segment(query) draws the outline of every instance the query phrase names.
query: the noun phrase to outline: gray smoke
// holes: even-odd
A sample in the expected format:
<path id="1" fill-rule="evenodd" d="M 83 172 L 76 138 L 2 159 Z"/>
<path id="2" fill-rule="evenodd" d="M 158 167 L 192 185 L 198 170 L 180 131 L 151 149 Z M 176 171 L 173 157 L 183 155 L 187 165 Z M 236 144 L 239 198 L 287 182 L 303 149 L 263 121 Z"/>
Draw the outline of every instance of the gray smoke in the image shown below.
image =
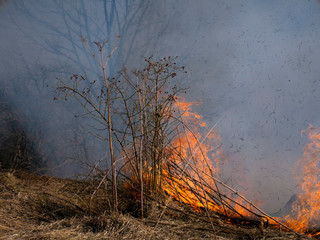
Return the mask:
<path id="1" fill-rule="evenodd" d="M 119 48 L 110 65 L 110 74 L 114 74 L 125 64 L 130 68 L 139 66 L 142 61 L 141 56 L 179 56 L 179 62 L 185 66 L 189 74 L 181 78 L 181 86 L 190 87 L 187 93 L 187 99 L 191 101 L 201 101 L 202 105 L 196 109 L 205 118 L 210 128 L 221 118 L 216 128 L 223 140 L 223 147 L 228 157 L 227 167 L 224 171 L 224 179 L 253 199 L 261 199 L 264 203 L 263 207 L 271 212 L 276 211 L 296 192 L 294 180 L 290 171 L 292 166 L 301 155 L 306 138 L 299 133 L 311 124 L 318 128 L 320 124 L 318 109 L 320 98 L 320 77 L 318 64 L 320 59 L 320 27 L 319 2 L 294 0 L 266 1 L 209 0 L 205 1 L 178 0 L 174 1 L 125 1 L 57 1 L 34 1 L 10 1 L 0 2 L 0 17 L 1 87 L 7 91 L 11 105 L 19 112 L 23 112 L 45 125 L 48 147 L 55 153 L 74 155 L 72 148 L 62 151 L 61 140 L 83 126 L 82 121 L 72 117 L 80 110 L 67 104 L 52 102 L 53 94 L 51 88 L 46 85 L 55 86 L 55 77 L 68 78 L 71 74 L 80 73 L 91 79 L 98 78 L 96 65 L 81 43 L 80 36 L 86 36 L 90 42 L 106 38 L 110 41 L 109 50 L 116 44 L 116 36 L 120 35 Z M 86 154 L 91 156 L 99 150 L 104 155 L 97 143 L 92 139 L 86 142 L 92 153 Z M 29 121 L 26 125 L 30 128 L 35 128 Z"/>

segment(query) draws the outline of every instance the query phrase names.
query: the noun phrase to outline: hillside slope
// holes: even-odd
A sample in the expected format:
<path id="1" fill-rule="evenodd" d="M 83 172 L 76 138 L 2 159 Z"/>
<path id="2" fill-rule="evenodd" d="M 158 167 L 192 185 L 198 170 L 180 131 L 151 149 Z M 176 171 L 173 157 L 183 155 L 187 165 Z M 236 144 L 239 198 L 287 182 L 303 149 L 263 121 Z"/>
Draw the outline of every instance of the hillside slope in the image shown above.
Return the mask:
<path id="1" fill-rule="evenodd" d="M 176 212 L 175 213 L 155 207 L 146 219 L 142 220 L 126 214 L 121 214 L 116 217 L 108 212 L 108 191 L 99 190 L 96 194 L 89 209 L 89 202 L 96 185 L 91 182 L 54 178 L 46 176 L 38 176 L 22 172 L 8 173 L 3 171 L 0 175 L 0 239 L 221 239 L 296 239 L 294 235 L 276 230 L 266 228 L 262 234 L 259 228 L 231 226 L 221 221 L 221 227 L 215 227 L 214 232 L 210 225 L 184 214 Z M 126 202 L 122 199 L 123 209 L 127 209 Z M 159 216 L 164 213 L 160 221 Z"/>

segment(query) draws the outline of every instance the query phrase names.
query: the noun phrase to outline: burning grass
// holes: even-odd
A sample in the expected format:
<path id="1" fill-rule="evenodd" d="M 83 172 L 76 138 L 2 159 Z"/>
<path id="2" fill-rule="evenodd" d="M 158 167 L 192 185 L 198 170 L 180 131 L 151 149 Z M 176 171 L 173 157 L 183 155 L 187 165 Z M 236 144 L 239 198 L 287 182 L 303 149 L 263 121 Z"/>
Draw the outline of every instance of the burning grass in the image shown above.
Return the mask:
<path id="1" fill-rule="evenodd" d="M 192 113 L 191 108 L 192 104 L 185 102 L 177 102 L 178 111 L 185 116 L 182 127 L 174 140 L 165 150 L 166 160 L 161 166 L 161 191 L 157 195 L 144 191 L 142 198 L 138 179 L 129 177 L 119 178 L 119 209 L 121 213 L 117 215 L 111 212 L 112 198 L 109 175 L 105 175 L 104 180 L 81 181 L 40 176 L 19 172 L 10 173 L 4 172 L 0 174 L 0 239 L 143 239 L 278 239 L 286 239 L 305 238 L 305 236 L 291 230 L 281 223 L 279 219 L 273 218 L 265 213 L 237 192 L 216 178 L 219 173 L 219 162 L 223 160 L 224 154 L 220 146 L 220 138 L 213 128 L 202 139 L 199 130 L 206 127 L 200 115 Z M 298 214 L 296 219 L 291 218 L 287 222 L 292 229 L 310 234 L 308 221 L 302 229 L 295 228 L 300 224 L 305 224 L 304 220 L 307 212 L 315 207 L 306 200 L 315 196 L 309 195 L 307 187 L 304 194 L 297 198 L 300 202 L 309 203 L 300 208 L 308 210 Z M 309 138 L 316 141 L 307 145 L 304 159 L 311 164 L 306 164 L 305 173 L 307 180 L 317 181 L 312 174 L 317 176 L 318 172 L 314 170 L 309 172 L 307 167 L 317 165 L 316 160 L 318 134 L 311 134 Z M 144 218 L 140 218 L 141 199 L 144 199 Z M 309 181 L 302 186 L 316 186 Z"/>
<path id="2" fill-rule="evenodd" d="M 220 163 L 223 162 L 224 156 L 220 138 L 214 128 L 208 129 L 206 123 L 202 120 L 202 116 L 191 110 L 194 103 L 188 102 L 177 96 L 182 90 L 175 84 L 170 86 L 170 80 L 176 77 L 177 72 L 183 72 L 184 66 L 176 66 L 176 57 L 163 58 L 156 62 L 151 57 L 145 59 L 146 65 L 143 69 L 130 72 L 124 69 L 117 78 L 108 78 L 104 69 L 115 48 L 104 62 L 103 48 L 106 42 L 93 42 L 98 47 L 101 63 L 88 46 L 85 38 L 83 38 L 84 43 L 97 62 L 102 71 L 104 84 L 100 87 L 95 85 L 95 81 L 91 82 L 89 87 L 80 88 L 85 78 L 76 74 L 71 77 L 69 82 L 60 81 L 57 89 L 60 98 L 75 97 L 87 112 L 83 115 L 90 115 L 92 119 L 102 126 L 101 129 L 108 129 L 108 138 L 99 135 L 101 140 L 106 138 L 110 152 L 111 165 L 110 169 L 99 169 L 103 174 L 102 180 L 97 182 L 89 201 L 89 206 L 83 206 L 84 201 L 72 205 L 76 211 L 93 214 L 94 206 L 91 200 L 100 198 L 98 192 L 108 194 L 109 188 L 102 189 L 105 184 L 111 182 L 112 188 L 112 197 L 105 196 L 105 209 L 112 209 L 115 214 L 121 209 L 143 219 L 145 225 L 154 225 L 150 234 L 149 238 L 157 238 L 154 230 L 163 227 L 169 227 L 175 233 L 183 229 L 204 231 L 214 238 L 221 235 L 236 237 L 240 236 L 245 239 L 280 237 L 284 234 L 285 238 L 296 237 L 302 238 L 301 229 L 296 228 L 297 223 L 291 228 L 264 212 L 238 192 L 220 180 Z M 117 104 L 110 100 L 111 89 L 116 96 Z M 118 146 L 119 154 L 116 158 L 114 154 L 114 146 Z M 111 121 L 113 115 L 118 116 L 119 121 Z M 64 217 L 62 213 L 57 211 L 54 217 L 60 216 Z M 158 212 L 153 215 L 156 204 Z M 183 217 L 187 217 L 185 221 L 180 222 Z M 286 234 L 280 231 L 285 228 Z M 50 213 L 55 209 L 49 208 Z"/>
<path id="3" fill-rule="evenodd" d="M 182 117 L 182 130 L 173 142 L 171 150 L 172 151 L 163 174 L 166 180 L 164 186 L 164 190 L 174 199 L 180 202 L 188 205 L 195 211 L 204 213 L 207 217 L 211 224 L 212 229 L 214 229 L 214 219 L 218 216 L 224 219 L 231 224 L 240 224 L 263 227 L 267 225 L 274 228 L 283 228 L 294 233 L 301 238 L 301 234 L 312 236 L 319 236 L 317 220 L 319 215 L 319 169 L 320 129 L 308 128 L 308 135 L 311 141 L 305 148 L 304 157 L 299 161 L 304 170 L 303 174 L 304 178 L 301 187 L 303 194 L 299 195 L 296 202 L 294 203 L 292 215 L 286 216 L 284 220 L 270 216 L 235 190 L 230 187 L 218 179 L 219 173 L 219 164 L 223 159 L 224 154 L 220 146 L 220 136 L 214 131 L 214 127 L 210 129 L 206 129 L 206 136 L 202 137 L 199 131 L 206 127 L 206 123 L 202 121 L 202 116 L 191 111 L 192 103 L 180 101 L 176 101 L 176 106 Z"/>
<path id="4" fill-rule="evenodd" d="M 304 153 L 301 159 L 297 163 L 297 168 L 302 170 L 302 180 L 299 185 L 301 192 L 293 203 L 292 208 L 291 214 L 285 217 L 286 223 L 289 226 L 298 231 L 305 232 L 311 235 L 319 236 L 320 232 L 319 218 L 320 212 L 320 184 L 319 180 L 320 168 L 319 164 L 320 156 L 320 129 L 314 128 L 313 126 L 309 126 L 308 131 L 304 131 L 307 135 L 309 139 L 309 143 L 304 147 Z"/>
<path id="5" fill-rule="evenodd" d="M 96 187 L 96 183 L 91 181 L 80 181 L 54 178 L 45 176 L 38 176 L 21 172 L 10 173 L 2 172 L 0 176 L 0 239 L 222 239 L 259 239 L 263 237 L 270 239 L 295 239 L 294 234 L 272 229 L 264 229 L 262 234 L 261 228 L 237 223 L 230 224 L 219 216 L 212 216 L 215 228 L 213 232 L 207 217 L 200 213 L 193 211 L 186 205 L 181 205 L 172 200 L 169 204 L 153 203 L 148 218 L 140 219 L 130 216 L 128 206 L 128 199 L 124 199 L 124 195 L 120 195 L 120 206 L 123 213 L 116 216 L 107 211 L 110 191 L 99 190 L 96 194 L 90 210 L 88 204 L 92 194 Z M 158 218 L 162 215 L 161 220 Z"/>

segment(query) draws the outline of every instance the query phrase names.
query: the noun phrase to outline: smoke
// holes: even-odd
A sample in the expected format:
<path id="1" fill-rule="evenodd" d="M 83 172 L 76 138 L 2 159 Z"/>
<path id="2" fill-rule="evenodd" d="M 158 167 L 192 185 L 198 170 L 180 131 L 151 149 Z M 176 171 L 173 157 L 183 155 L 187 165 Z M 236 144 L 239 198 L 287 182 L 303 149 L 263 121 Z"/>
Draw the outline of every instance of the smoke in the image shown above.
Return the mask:
<path id="1" fill-rule="evenodd" d="M 51 149 L 54 167 L 56 160 L 60 164 L 64 155 L 74 156 L 75 148 L 71 147 L 70 131 L 78 133 L 77 142 L 85 136 L 84 122 L 72 117 L 81 110 L 72 105 L 52 102 L 53 90 L 45 86 L 55 86 L 55 77 L 67 78 L 73 73 L 80 73 L 91 79 L 98 79 L 96 64 L 81 44 L 80 35 L 86 36 L 90 42 L 105 38 L 109 40 L 109 51 L 116 43 L 116 35 L 121 36 L 117 53 L 109 66 L 109 74 L 114 74 L 125 64 L 128 68 L 139 67 L 141 56 L 156 56 L 177 55 L 189 74 L 181 78 L 181 85 L 189 88 L 187 95 L 189 101 L 202 101 L 197 111 L 204 116 L 206 121 L 213 126 L 218 119 L 222 118 L 216 128 L 222 137 L 223 145 L 229 160 L 225 175 L 228 181 L 244 191 L 251 197 L 262 199 L 268 211 L 277 211 L 295 192 L 295 185 L 290 172 L 291 167 L 301 155 L 306 139 L 301 137 L 300 132 L 311 124 L 319 126 L 318 106 L 320 99 L 320 79 L 318 63 L 320 59 L 319 43 L 320 27 L 319 2 L 315 1 L 286 0 L 282 1 L 241 1 L 232 0 L 198 1 L 109 1 L 35 1 L 10 1 L 0 2 L 0 17 L 1 85 L 8 93 L 8 100 L 14 109 L 27 115 L 26 128 L 35 130 L 39 121 L 44 125 L 41 129 L 45 132 L 44 149 Z M 100 157 L 105 156 L 98 143 L 91 139 L 82 143 L 91 149 L 87 156 L 100 151 Z M 62 169 L 58 167 L 57 172 L 62 175 Z M 71 167 L 67 172 L 73 172 Z"/>

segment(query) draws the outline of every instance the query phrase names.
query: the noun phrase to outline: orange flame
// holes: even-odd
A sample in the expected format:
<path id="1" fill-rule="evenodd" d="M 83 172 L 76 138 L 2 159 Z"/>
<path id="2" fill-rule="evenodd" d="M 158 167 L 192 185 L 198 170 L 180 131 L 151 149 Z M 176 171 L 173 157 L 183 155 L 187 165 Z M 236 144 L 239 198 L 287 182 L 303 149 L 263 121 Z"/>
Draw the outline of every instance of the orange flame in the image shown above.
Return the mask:
<path id="1" fill-rule="evenodd" d="M 169 118 L 173 117 L 174 112 L 178 113 L 178 119 L 184 123 L 180 125 L 176 136 L 164 152 L 165 160 L 160 167 L 161 175 L 164 179 L 160 181 L 160 188 L 178 201 L 187 204 L 192 208 L 197 211 L 209 210 L 224 215 L 235 217 L 240 217 L 242 216 L 251 217 L 255 216 L 249 211 L 253 211 L 250 204 L 234 193 L 230 192 L 217 183 L 215 179 L 220 175 L 219 164 L 223 162 L 224 158 L 224 152 L 221 146 L 221 138 L 213 128 L 208 129 L 206 123 L 201 115 L 191 110 L 195 103 L 188 102 L 179 97 L 174 103 L 175 110 L 166 116 Z M 137 183 L 140 181 L 131 164 L 127 164 L 124 170 L 131 180 Z M 123 156 L 129 162 L 133 157 L 129 148 Z M 148 185 L 150 176 L 144 173 L 143 180 Z M 151 166 L 143 166 L 150 172 L 152 171 Z M 141 197 L 138 192 L 135 198 Z M 126 188 L 130 189 L 130 185 L 126 185 Z"/>
<path id="2" fill-rule="evenodd" d="M 320 129 L 315 128 L 310 125 L 306 132 L 310 141 L 304 148 L 304 153 L 302 158 L 298 161 L 298 165 L 302 168 L 303 172 L 303 176 L 302 181 L 300 185 L 302 192 L 297 198 L 293 205 L 291 214 L 285 217 L 286 224 L 290 227 L 298 231 L 302 232 L 306 232 L 308 229 L 318 227 L 320 227 L 316 225 L 320 218 L 320 150 Z"/>
<path id="3" fill-rule="evenodd" d="M 173 149 L 176 150 L 171 156 L 171 160 L 180 167 L 182 171 L 186 171 L 191 178 L 184 178 L 174 177 L 169 174 L 169 170 L 164 170 L 164 175 L 172 180 L 164 184 L 164 190 L 170 195 L 177 200 L 187 204 L 196 210 L 205 208 L 218 213 L 225 214 L 228 212 L 229 217 L 236 214 L 225 209 L 224 205 L 228 204 L 234 208 L 237 212 L 243 216 L 250 216 L 250 212 L 234 202 L 250 208 L 247 203 L 233 195 L 234 203 L 230 202 L 228 199 L 224 199 L 224 204 L 218 203 L 211 199 L 207 199 L 209 195 L 214 195 L 219 198 L 217 194 L 220 190 L 212 177 L 217 177 L 219 174 L 219 163 L 224 159 L 224 153 L 221 144 L 221 139 L 217 132 L 212 129 L 208 133 L 207 125 L 203 120 L 201 115 L 192 111 L 194 103 L 185 101 L 184 99 L 178 99 L 174 105 L 182 116 L 184 128 L 173 142 Z M 203 138 L 200 131 L 204 131 L 207 135 Z"/>
<path id="4" fill-rule="evenodd" d="M 164 190 L 174 198 L 185 203 L 186 203 L 196 210 L 203 207 L 208 204 L 207 208 L 218 210 L 216 205 L 210 202 L 205 203 L 203 199 L 198 199 L 197 194 L 206 194 L 205 191 L 209 191 L 205 185 L 215 186 L 213 180 L 205 176 L 206 175 L 211 176 L 219 173 L 219 162 L 223 153 L 220 147 L 221 140 L 218 134 L 212 130 L 206 137 L 206 145 L 200 142 L 201 137 L 200 130 L 206 127 L 206 124 L 198 113 L 192 112 L 192 107 L 194 103 L 185 101 L 184 99 L 177 99 L 175 106 L 177 110 L 182 116 L 184 124 L 183 128 L 174 140 L 172 144 L 172 149 L 171 160 L 178 165 L 177 166 L 181 167 L 181 171 L 187 171 L 191 178 L 200 184 L 197 184 L 190 179 L 180 179 L 169 174 L 170 170 L 165 170 L 164 175 L 171 179 L 164 184 Z M 190 189 L 197 191 L 195 195 Z"/>
<path id="5" fill-rule="evenodd" d="M 189 179 L 182 179 L 177 177 L 172 179 L 175 184 L 168 182 L 164 185 L 164 190 L 174 198 L 190 205 L 193 209 L 197 210 L 204 207 L 213 211 L 224 214 L 226 210 L 220 205 L 213 201 L 206 202 L 197 195 L 205 195 L 207 190 L 210 194 L 210 189 L 203 185 L 207 184 L 211 186 L 215 186 L 214 180 L 208 176 L 215 176 L 219 174 L 219 164 L 223 157 L 223 151 L 221 147 L 221 138 L 214 130 L 209 134 L 205 143 L 199 142 L 202 137 L 200 133 L 200 129 L 206 129 L 207 124 L 203 121 L 202 116 L 197 113 L 192 112 L 192 107 L 194 103 L 184 101 L 184 98 L 176 102 L 176 107 L 182 114 L 184 121 L 189 128 L 184 131 L 174 140 L 173 144 L 179 154 L 173 154 L 172 159 L 178 165 L 188 171 L 190 166 L 194 171 L 188 172 L 194 180 L 205 183 L 200 187 Z M 287 226 L 297 231 L 304 232 L 311 228 L 319 227 L 318 223 L 320 214 L 320 130 L 310 126 L 307 131 L 310 142 L 305 146 L 303 156 L 298 163 L 302 166 L 303 172 L 303 180 L 300 185 L 302 192 L 293 206 L 292 214 L 284 218 Z M 252 210 L 248 203 L 237 197 L 233 197 L 234 201 L 233 205 L 229 200 L 225 200 L 242 216 L 251 217 L 251 213 L 247 209 Z M 234 212 L 227 211 L 229 216 L 235 216 Z M 275 221 L 266 217 L 272 225 Z M 165 170 L 164 174 L 168 176 L 170 174 Z M 189 189 L 195 189 L 197 194 Z M 320 235 L 320 233 L 313 233 L 313 235 Z M 281 219 L 273 218 L 279 220 Z"/>

